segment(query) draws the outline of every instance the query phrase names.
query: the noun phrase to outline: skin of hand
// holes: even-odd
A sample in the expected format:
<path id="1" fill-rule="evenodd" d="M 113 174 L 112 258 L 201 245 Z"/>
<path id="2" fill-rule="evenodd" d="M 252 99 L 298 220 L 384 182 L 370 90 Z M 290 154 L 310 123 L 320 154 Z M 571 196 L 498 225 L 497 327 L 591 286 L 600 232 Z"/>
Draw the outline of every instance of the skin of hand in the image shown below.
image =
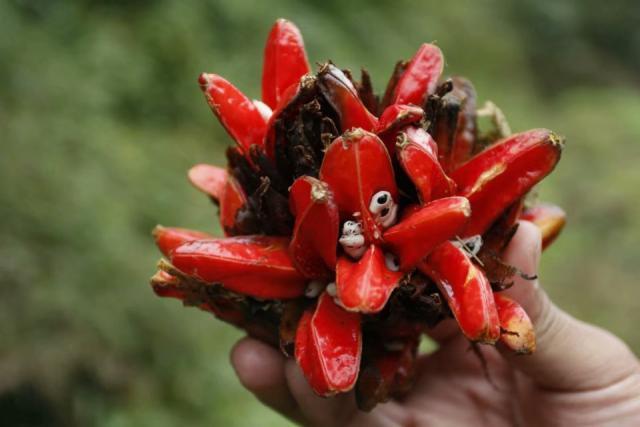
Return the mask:
<path id="1" fill-rule="evenodd" d="M 537 282 L 517 278 L 513 287 L 505 292 L 523 305 L 533 321 L 537 336 L 537 351 L 531 356 L 516 356 L 499 347 L 481 346 L 491 380 L 487 380 L 479 359 L 470 349 L 469 343 L 459 332 L 453 320 L 444 321 L 429 334 L 440 346 L 435 352 L 420 356 L 414 388 L 400 401 L 391 401 L 379 405 L 369 413 L 356 410 L 353 392 L 331 398 L 320 398 L 313 393 L 294 360 L 287 359 L 277 350 L 255 339 L 244 338 L 235 345 L 231 353 L 231 362 L 242 384 L 262 402 L 297 423 L 312 426 L 454 426 L 462 425 L 507 426 L 640 426 L 640 363 L 627 346 L 611 333 L 573 318 L 552 303 Z M 533 224 L 522 221 L 505 255 L 506 261 L 528 274 L 536 274 L 541 252 L 540 233 Z"/>

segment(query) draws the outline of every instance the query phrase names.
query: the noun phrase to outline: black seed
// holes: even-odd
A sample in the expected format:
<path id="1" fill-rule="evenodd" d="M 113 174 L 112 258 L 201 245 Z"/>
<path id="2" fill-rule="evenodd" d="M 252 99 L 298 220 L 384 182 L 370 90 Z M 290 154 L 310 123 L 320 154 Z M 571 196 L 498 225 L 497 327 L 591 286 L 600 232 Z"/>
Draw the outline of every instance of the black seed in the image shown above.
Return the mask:
<path id="1" fill-rule="evenodd" d="M 381 205 L 387 202 L 387 195 L 385 194 L 386 195 L 379 196 L 377 199 L 378 204 L 382 204 Z"/>
<path id="2" fill-rule="evenodd" d="M 384 217 L 385 217 L 389 214 L 390 210 L 389 208 L 384 208 L 381 212 L 381 216 Z"/>

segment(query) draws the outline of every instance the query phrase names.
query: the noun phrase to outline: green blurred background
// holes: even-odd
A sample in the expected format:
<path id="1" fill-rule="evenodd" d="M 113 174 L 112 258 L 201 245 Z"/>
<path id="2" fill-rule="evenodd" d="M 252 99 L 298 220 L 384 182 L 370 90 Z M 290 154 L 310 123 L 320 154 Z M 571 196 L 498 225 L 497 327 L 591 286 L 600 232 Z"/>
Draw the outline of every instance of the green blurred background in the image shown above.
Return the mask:
<path id="1" fill-rule="evenodd" d="M 564 206 L 570 222 L 561 239 L 543 256 L 542 279 L 552 298 L 571 313 L 616 332 L 640 353 L 640 261 L 640 203 L 640 9 L 635 1 L 554 1 L 386 2 L 326 0 L 309 2 L 199 1 L 4 0 L 0 4 L 0 422 L 2 426 L 61 425 L 84 426 L 195 425 L 243 426 L 284 425 L 285 420 L 265 409 L 240 387 L 228 362 L 229 348 L 243 334 L 194 309 L 183 309 L 178 302 L 155 298 L 147 284 L 158 256 L 149 232 L 157 222 L 218 232 L 214 207 L 186 183 L 185 172 L 195 162 L 220 163 L 229 139 L 212 116 L 195 81 L 199 71 L 212 71 L 228 77 L 253 98 L 259 95 L 263 42 L 274 19 L 287 16 L 301 27 L 312 62 L 330 58 L 340 66 L 355 70 L 366 65 L 380 91 L 397 59 L 410 57 L 422 41 L 437 41 L 447 56 L 446 74 L 463 74 L 474 80 L 481 102 L 490 99 L 504 109 L 514 130 L 546 126 L 566 136 L 568 143 L 558 170 L 540 188 L 541 198 Z"/>

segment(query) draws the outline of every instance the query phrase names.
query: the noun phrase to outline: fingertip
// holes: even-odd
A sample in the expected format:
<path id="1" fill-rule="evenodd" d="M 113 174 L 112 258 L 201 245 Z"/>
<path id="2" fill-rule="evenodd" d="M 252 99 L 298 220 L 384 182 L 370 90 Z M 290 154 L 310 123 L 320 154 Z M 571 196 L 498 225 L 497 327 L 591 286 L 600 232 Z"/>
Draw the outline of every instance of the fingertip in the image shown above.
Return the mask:
<path id="1" fill-rule="evenodd" d="M 318 396 L 312 389 L 299 366 L 292 360 L 287 360 L 285 364 L 285 373 L 289 387 L 302 412 L 309 419 L 314 421 L 313 425 L 344 425 L 343 420 L 348 419 L 356 411 L 354 391 L 343 393 L 327 398 Z"/>
<path id="2" fill-rule="evenodd" d="M 253 338 L 245 337 L 237 342 L 232 349 L 230 357 L 232 365 L 242 385 L 254 393 L 270 388 L 275 384 L 282 382 L 284 375 L 284 356 L 275 349 L 264 343 Z"/>
<path id="3" fill-rule="evenodd" d="M 505 261 L 520 269 L 524 273 L 528 275 L 533 275 L 537 274 L 540 260 L 542 244 L 542 239 L 540 229 L 534 224 L 528 221 L 520 220 L 518 224 L 518 228 L 516 233 L 507 247 L 505 254 Z"/>
<path id="4" fill-rule="evenodd" d="M 256 396 L 263 403 L 290 419 L 299 422 L 303 421 L 299 408 L 290 391 L 285 374 L 286 358 L 276 349 L 258 340 L 249 337 L 245 337 L 237 342 L 231 350 L 230 358 L 233 367 L 242 385 Z"/>

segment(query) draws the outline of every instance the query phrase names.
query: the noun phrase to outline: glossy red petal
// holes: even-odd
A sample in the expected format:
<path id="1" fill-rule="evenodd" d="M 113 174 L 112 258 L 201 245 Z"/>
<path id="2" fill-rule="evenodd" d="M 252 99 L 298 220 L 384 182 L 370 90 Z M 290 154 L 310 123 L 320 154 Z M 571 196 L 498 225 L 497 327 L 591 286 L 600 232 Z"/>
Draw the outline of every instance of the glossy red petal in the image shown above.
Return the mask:
<path id="1" fill-rule="evenodd" d="M 453 145 L 450 151 L 449 158 L 447 162 L 447 171 L 453 170 L 465 162 L 471 157 L 477 137 L 476 100 L 476 94 L 475 89 L 469 80 L 459 77 L 453 77 L 453 92 L 461 99 L 461 104 L 458 116 L 455 134 L 453 140 Z"/>
<path id="2" fill-rule="evenodd" d="M 359 371 L 362 347 L 362 340 L 359 314 L 347 312 L 335 304 L 332 298 L 325 292 L 319 298 L 315 311 L 307 310 L 301 317 L 296 335 L 295 357 L 310 385 L 316 393 L 322 396 L 330 396 L 340 392 L 345 392 L 351 390 L 355 384 Z"/>
<path id="3" fill-rule="evenodd" d="M 373 195 L 380 191 L 388 191 L 396 202 L 398 197 L 392 164 L 388 153 L 382 141 L 372 134 L 359 129 L 345 134 L 337 139 L 327 148 L 320 170 L 320 179 L 328 184 L 334 194 L 335 199 L 343 218 L 349 218 L 353 216 L 363 221 L 365 233 L 370 240 L 379 239 L 381 231 L 368 209 Z"/>
<path id="4" fill-rule="evenodd" d="M 265 152 L 269 158 L 273 160 L 275 157 L 275 125 L 284 109 L 298 96 L 303 83 L 297 83 L 292 85 L 283 92 L 281 96 L 278 104 L 274 109 L 266 126 L 265 136 L 263 144 Z"/>
<path id="5" fill-rule="evenodd" d="M 421 46 L 412 59 L 395 87 L 393 103 L 398 104 L 412 104 L 420 106 L 424 104 L 426 97 L 434 92 L 444 67 L 444 59 L 441 51 L 436 45 L 426 43 Z"/>
<path id="6" fill-rule="evenodd" d="M 217 203 L 221 199 L 227 179 L 227 173 L 225 169 L 216 166 L 204 164 L 198 164 L 191 168 L 188 173 L 188 179 L 194 187 L 213 198 Z"/>
<path id="7" fill-rule="evenodd" d="M 435 247 L 447 240 L 453 238 L 464 226 L 471 215 L 469 203 L 464 197 L 449 197 L 433 201 L 406 217 L 402 221 L 385 232 L 383 238 L 393 253 L 399 257 L 400 269 L 404 271 L 410 270 L 432 251 Z"/>
<path id="8" fill-rule="evenodd" d="M 487 229 L 508 206 L 524 195 L 536 184 L 551 172 L 559 160 L 563 144 L 560 138 L 547 129 L 536 129 L 514 135 L 499 142 L 477 155 L 454 171 L 450 176 L 458 184 L 458 194 L 468 198 L 471 204 L 473 215 L 463 233 L 465 237 L 484 233 Z"/>
<path id="9" fill-rule="evenodd" d="M 339 258 L 336 269 L 336 280 L 337 296 L 342 306 L 348 310 L 366 313 L 376 313 L 383 309 L 393 290 L 397 287 L 404 273 L 389 269 L 382 249 L 372 244 L 360 259 L 355 262 L 345 256 Z"/>
<path id="10" fill-rule="evenodd" d="M 175 249 L 171 255 L 171 262 L 180 271 L 208 283 L 219 283 L 229 290 L 242 294 L 264 299 L 282 299 L 300 297 L 304 292 L 306 279 L 294 268 L 288 253 L 289 239 L 267 236 L 239 236 L 222 239 L 201 240 L 187 243 Z"/>
<path id="11" fill-rule="evenodd" d="M 361 100 L 355 87 L 342 71 L 333 65 L 329 63 L 324 65 L 318 74 L 318 81 L 320 89 L 327 100 L 337 112 L 340 120 L 340 126 L 343 132 L 357 128 L 360 128 L 371 132 L 375 130 L 378 124 L 377 118 L 372 114 L 368 110 Z"/>
<path id="12" fill-rule="evenodd" d="M 210 234 L 203 232 L 184 228 L 172 227 L 165 227 L 157 224 L 152 233 L 157 245 L 163 255 L 169 257 L 175 249 L 185 243 L 192 241 L 213 238 Z"/>
<path id="13" fill-rule="evenodd" d="M 542 237 L 542 248 L 545 249 L 559 236 L 566 223 L 566 214 L 560 207 L 550 204 L 544 203 L 525 209 L 520 218 L 534 223 L 540 229 Z"/>
<path id="14" fill-rule="evenodd" d="M 398 135 L 398 133 L 408 126 L 414 124 L 418 124 L 424 117 L 424 111 L 419 107 L 413 105 L 395 104 L 386 108 L 380 117 L 376 131 L 378 135 L 385 144 L 390 154 L 394 153 Z"/>
<path id="15" fill-rule="evenodd" d="M 295 225 L 292 239 L 289 248 L 293 263 L 304 276 L 310 278 L 329 278 L 334 270 L 336 263 L 336 254 L 340 222 L 338 208 L 327 185 L 318 179 L 306 175 L 297 179 L 291 187 L 289 193 L 290 209 L 295 218 Z"/>
<path id="16" fill-rule="evenodd" d="M 513 300 L 497 292 L 494 296 L 502 331 L 500 340 L 506 347 L 519 354 L 530 354 L 534 352 L 536 347 L 536 340 L 535 333 L 532 322 L 522 306 Z"/>
<path id="17" fill-rule="evenodd" d="M 237 213 L 247 202 L 246 196 L 240 185 L 234 177 L 229 175 L 227 178 L 220 202 L 220 211 L 219 213 L 220 223 L 226 235 L 232 235 L 234 230 Z"/>
<path id="18" fill-rule="evenodd" d="M 200 86 L 210 107 L 228 133 L 243 151 L 246 155 L 251 145 L 262 146 L 266 130 L 267 122 L 252 101 L 225 79 L 215 74 L 202 73 L 199 78 Z"/>
<path id="19" fill-rule="evenodd" d="M 415 365 L 418 340 L 409 340 L 404 342 L 400 341 L 395 343 L 399 348 L 398 350 L 385 350 L 384 348 L 375 350 L 370 354 L 366 354 L 356 387 L 356 399 L 359 409 L 370 412 L 378 403 L 387 401 L 396 394 L 402 394 L 408 390 L 411 385 L 415 371 Z"/>
<path id="20" fill-rule="evenodd" d="M 445 298 L 464 335 L 471 341 L 491 344 L 496 342 L 500 336 L 500 324 L 491 286 L 481 269 L 475 266 L 462 249 L 458 248 L 452 242 L 445 242 L 432 251 L 427 260 L 418 266 L 421 271 L 432 278 Z"/>
<path id="21" fill-rule="evenodd" d="M 381 115 L 376 129 L 376 133 L 382 133 L 397 129 L 420 122 L 424 117 L 424 112 L 422 108 L 414 105 L 399 104 L 395 104 L 386 108 Z"/>
<path id="22" fill-rule="evenodd" d="M 182 300 L 185 298 L 185 292 L 179 288 L 180 283 L 179 279 L 164 271 L 158 270 L 152 277 L 150 281 L 153 291 L 157 296 L 174 298 Z"/>
<path id="23" fill-rule="evenodd" d="M 400 135 L 399 142 L 396 146 L 397 158 L 404 171 L 415 185 L 422 203 L 426 203 L 432 200 L 452 195 L 455 191 L 456 185 L 454 181 L 446 175 L 438 160 L 437 147 L 432 137 L 422 128 L 410 126 Z"/>
<path id="24" fill-rule="evenodd" d="M 298 83 L 302 77 L 310 71 L 302 36 L 298 28 L 291 22 L 284 19 L 278 19 L 272 28 L 268 36 L 264 52 L 264 59 L 262 79 L 262 101 L 273 109 L 279 104 L 285 91 L 291 86 Z"/>

